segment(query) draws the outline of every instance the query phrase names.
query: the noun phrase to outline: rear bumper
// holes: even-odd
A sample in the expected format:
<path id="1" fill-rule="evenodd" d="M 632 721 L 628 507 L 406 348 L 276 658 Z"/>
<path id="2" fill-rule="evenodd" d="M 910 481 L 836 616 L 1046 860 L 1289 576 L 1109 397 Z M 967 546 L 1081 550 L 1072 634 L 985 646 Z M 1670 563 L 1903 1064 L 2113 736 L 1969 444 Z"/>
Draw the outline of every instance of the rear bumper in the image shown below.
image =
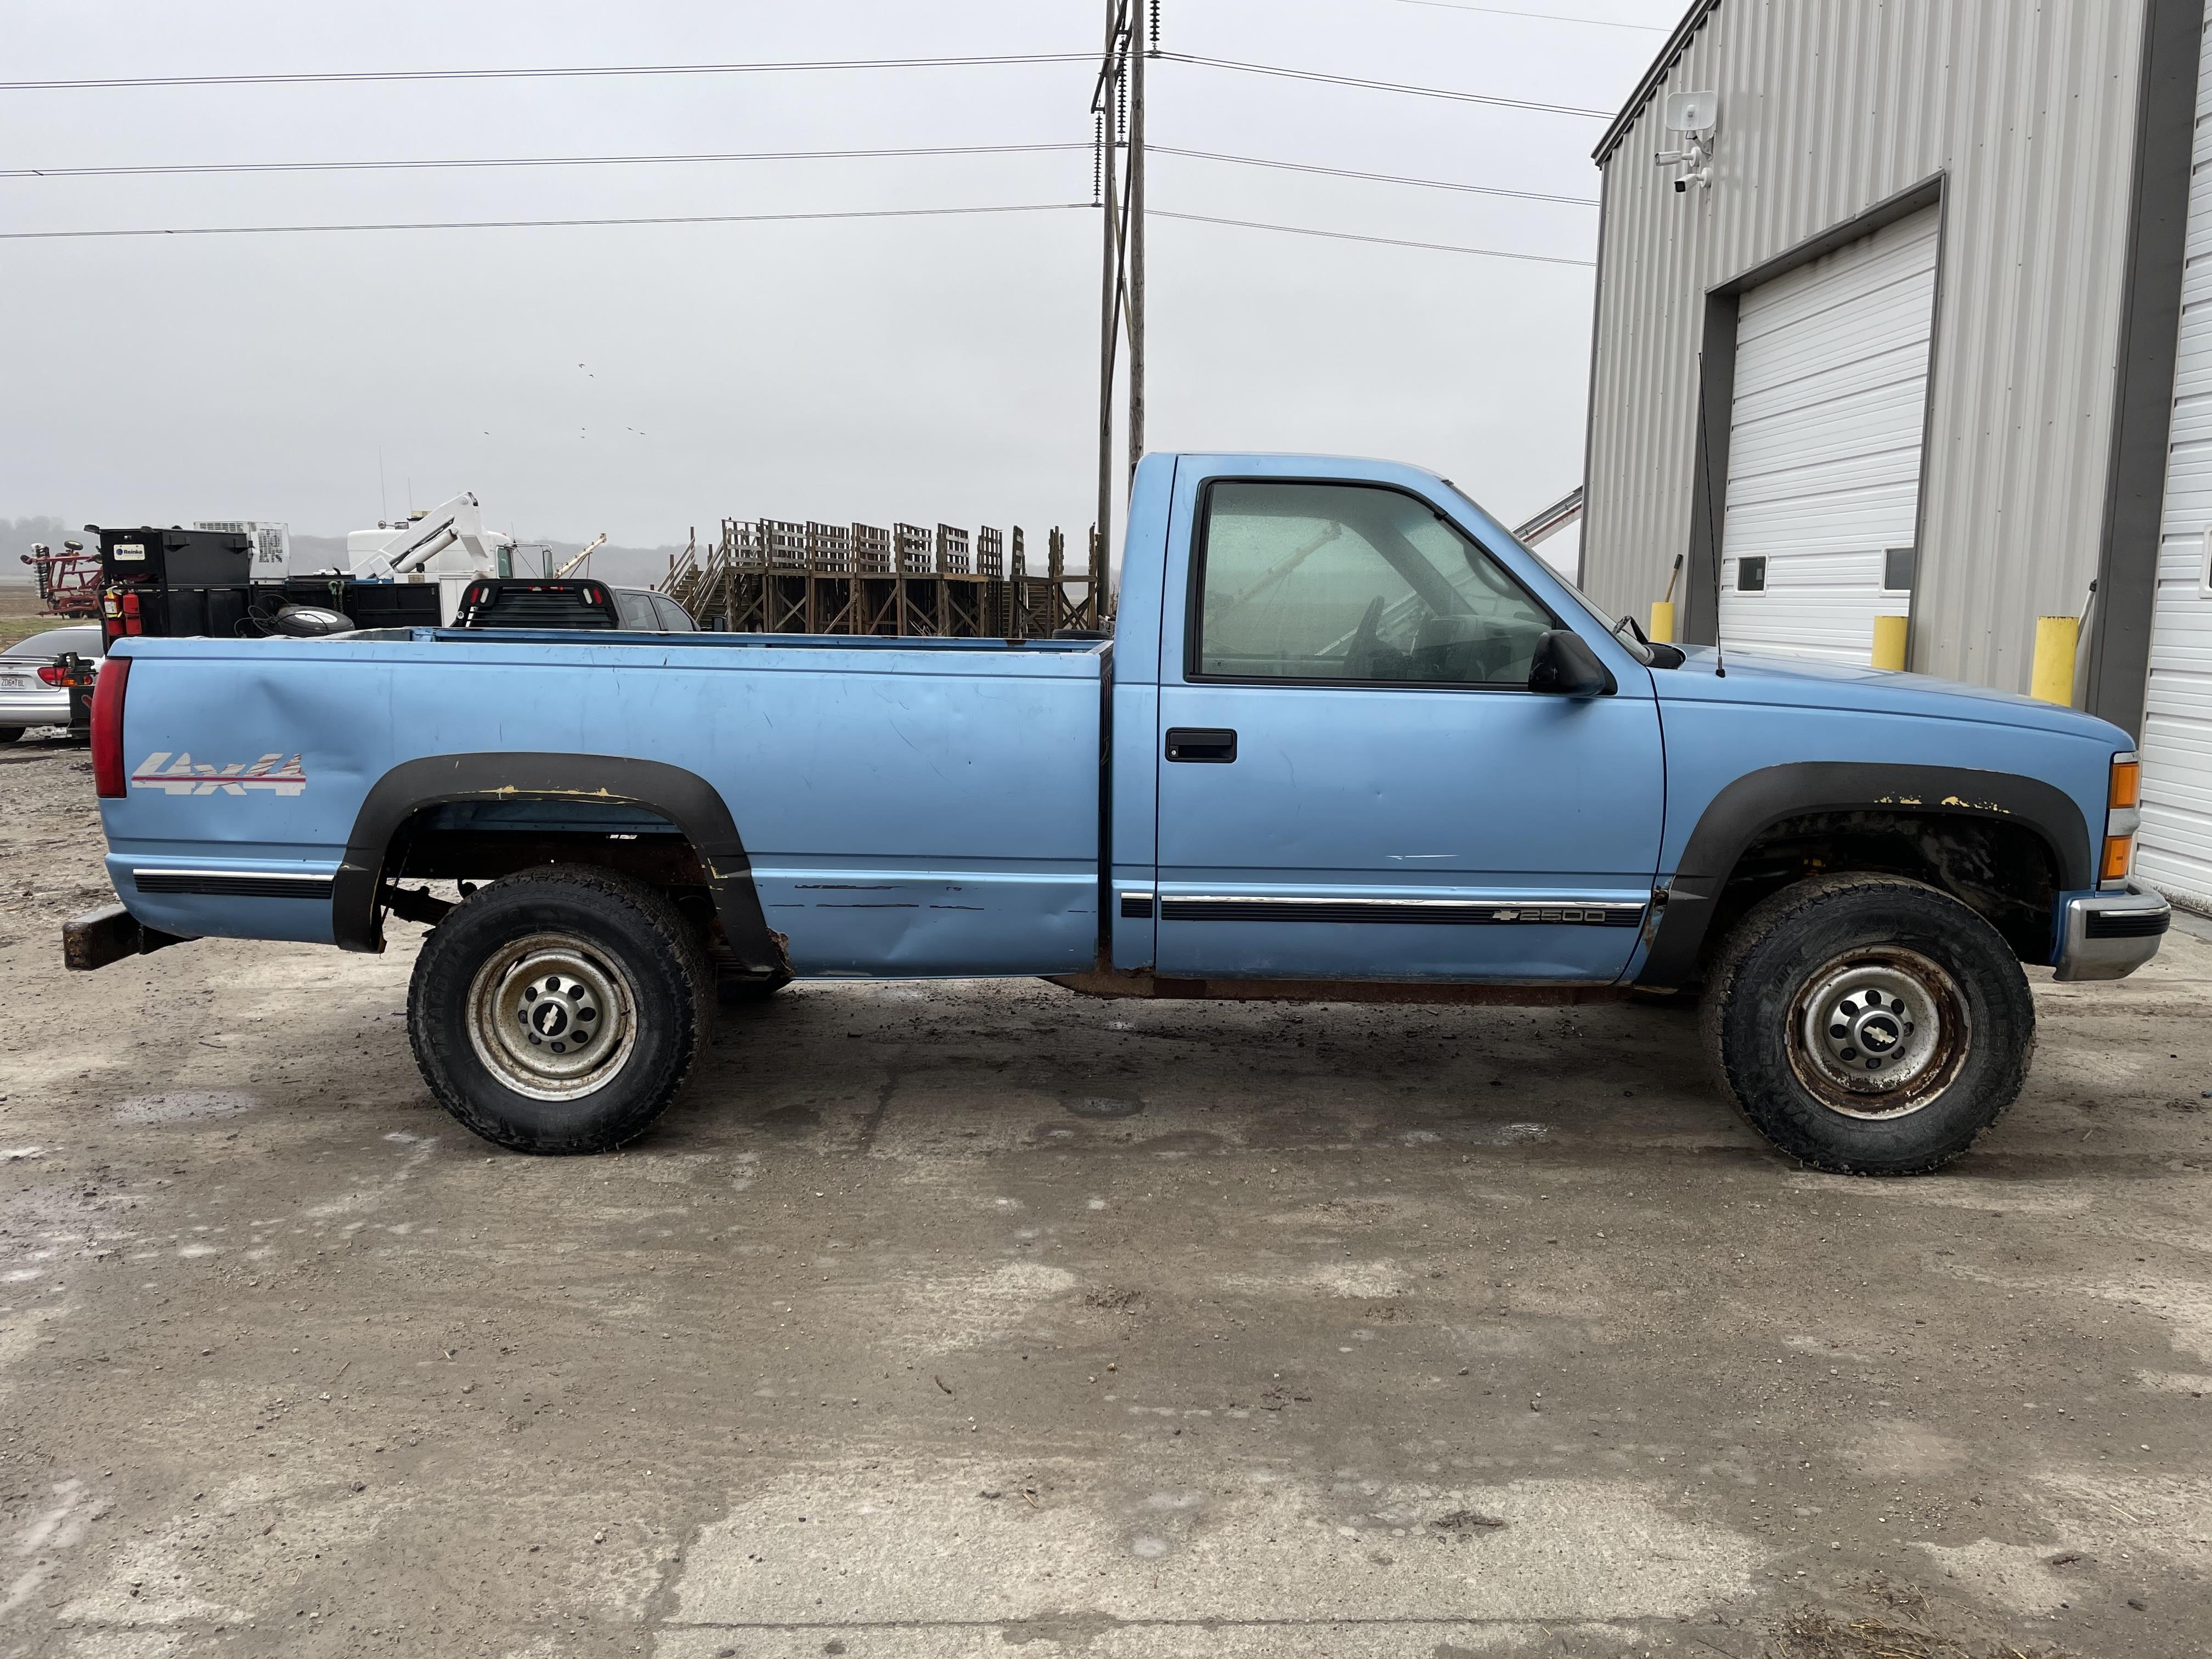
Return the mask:
<path id="1" fill-rule="evenodd" d="M 2112 980 L 2126 976 L 2154 957 L 2171 921 L 2171 908 L 2163 896 L 2130 878 L 2124 890 L 2073 896 L 2060 901 L 2056 979 L 2062 981 Z"/>
<path id="2" fill-rule="evenodd" d="M 70 725 L 71 716 L 70 695 L 64 688 L 42 688 L 35 691 L 10 690 L 0 692 L 0 726 L 13 727 L 58 726 Z"/>

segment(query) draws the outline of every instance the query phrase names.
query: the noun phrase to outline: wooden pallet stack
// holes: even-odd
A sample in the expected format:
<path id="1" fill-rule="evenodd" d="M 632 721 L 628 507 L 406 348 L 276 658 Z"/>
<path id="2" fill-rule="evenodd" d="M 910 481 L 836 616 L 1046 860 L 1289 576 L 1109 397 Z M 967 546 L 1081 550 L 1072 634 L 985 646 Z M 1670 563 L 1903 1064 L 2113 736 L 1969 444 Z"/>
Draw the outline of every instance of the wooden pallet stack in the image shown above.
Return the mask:
<path id="1" fill-rule="evenodd" d="M 1030 570 L 1023 530 L 981 526 L 975 532 L 939 523 L 933 530 L 899 521 L 888 529 L 866 524 L 724 520 L 719 541 L 702 549 L 696 534 L 659 586 L 708 629 L 731 632 L 1032 639 L 1100 628 L 1103 610 L 1095 534 L 1085 569 L 1068 570 L 1064 535 L 1055 527 L 1048 535 L 1043 570 Z"/>

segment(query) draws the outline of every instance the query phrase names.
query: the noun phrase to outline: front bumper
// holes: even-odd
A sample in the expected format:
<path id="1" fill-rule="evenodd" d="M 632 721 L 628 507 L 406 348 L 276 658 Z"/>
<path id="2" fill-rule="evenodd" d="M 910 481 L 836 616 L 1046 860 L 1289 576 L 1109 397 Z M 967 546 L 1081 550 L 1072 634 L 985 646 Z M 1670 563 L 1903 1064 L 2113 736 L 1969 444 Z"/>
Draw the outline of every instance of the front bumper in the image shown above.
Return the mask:
<path id="1" fill-rule="evenodd" d="M 2073 896 L 2061 900 L 2057 921 L 2058 951 L 2055 963 L 2057 979 L 2063 981 L 2122 979 L 2153 958 L 2171 922 L 2171 908 L 2162 895 L 2130 878 L 2125 890 Z"/>

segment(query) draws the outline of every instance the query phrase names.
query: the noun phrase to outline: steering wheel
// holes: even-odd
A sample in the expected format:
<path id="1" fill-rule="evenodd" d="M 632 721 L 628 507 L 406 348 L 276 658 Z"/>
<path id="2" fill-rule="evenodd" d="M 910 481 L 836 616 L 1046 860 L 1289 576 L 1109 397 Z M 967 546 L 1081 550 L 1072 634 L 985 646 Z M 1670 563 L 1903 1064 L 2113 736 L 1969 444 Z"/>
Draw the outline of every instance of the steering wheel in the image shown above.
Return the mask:
<path id="1" fill-rule="evenodd" d="M 1379 627 L 1385 608 L 1385 599 L 1378 593 L 1368 605 L 1356 629 L 1346 653 L 1347 677 L 1353 679 L 1370 679 L 1375 678 L 1376 659 L 1379 648 Z"/>

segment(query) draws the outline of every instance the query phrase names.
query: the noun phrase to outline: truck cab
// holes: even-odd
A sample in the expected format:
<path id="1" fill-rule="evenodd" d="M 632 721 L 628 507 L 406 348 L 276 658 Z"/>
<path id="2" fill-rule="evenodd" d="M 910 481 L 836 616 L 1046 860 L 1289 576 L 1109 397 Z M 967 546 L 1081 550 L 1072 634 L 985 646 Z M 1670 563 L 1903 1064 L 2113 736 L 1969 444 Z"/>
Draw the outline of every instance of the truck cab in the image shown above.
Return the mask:
<path id="1" fill-rule="evenodd" d="M 1662 830 L 1662 745 L 1651 672 L 1545 565 L 1438 477 L 1374 463 L 1224 456 L 1174 458 L 1139 481 L 1130 538 L 1165 556 L 1127 563 L 1115 644 L 1114 730 L 1158 732 L 1147 754 L 1117 744 L 1115 803 L 1115 963 L 1147 963 L 1163 975 L 1610 983 L 1627 971 L 1651 897 Z"/>

